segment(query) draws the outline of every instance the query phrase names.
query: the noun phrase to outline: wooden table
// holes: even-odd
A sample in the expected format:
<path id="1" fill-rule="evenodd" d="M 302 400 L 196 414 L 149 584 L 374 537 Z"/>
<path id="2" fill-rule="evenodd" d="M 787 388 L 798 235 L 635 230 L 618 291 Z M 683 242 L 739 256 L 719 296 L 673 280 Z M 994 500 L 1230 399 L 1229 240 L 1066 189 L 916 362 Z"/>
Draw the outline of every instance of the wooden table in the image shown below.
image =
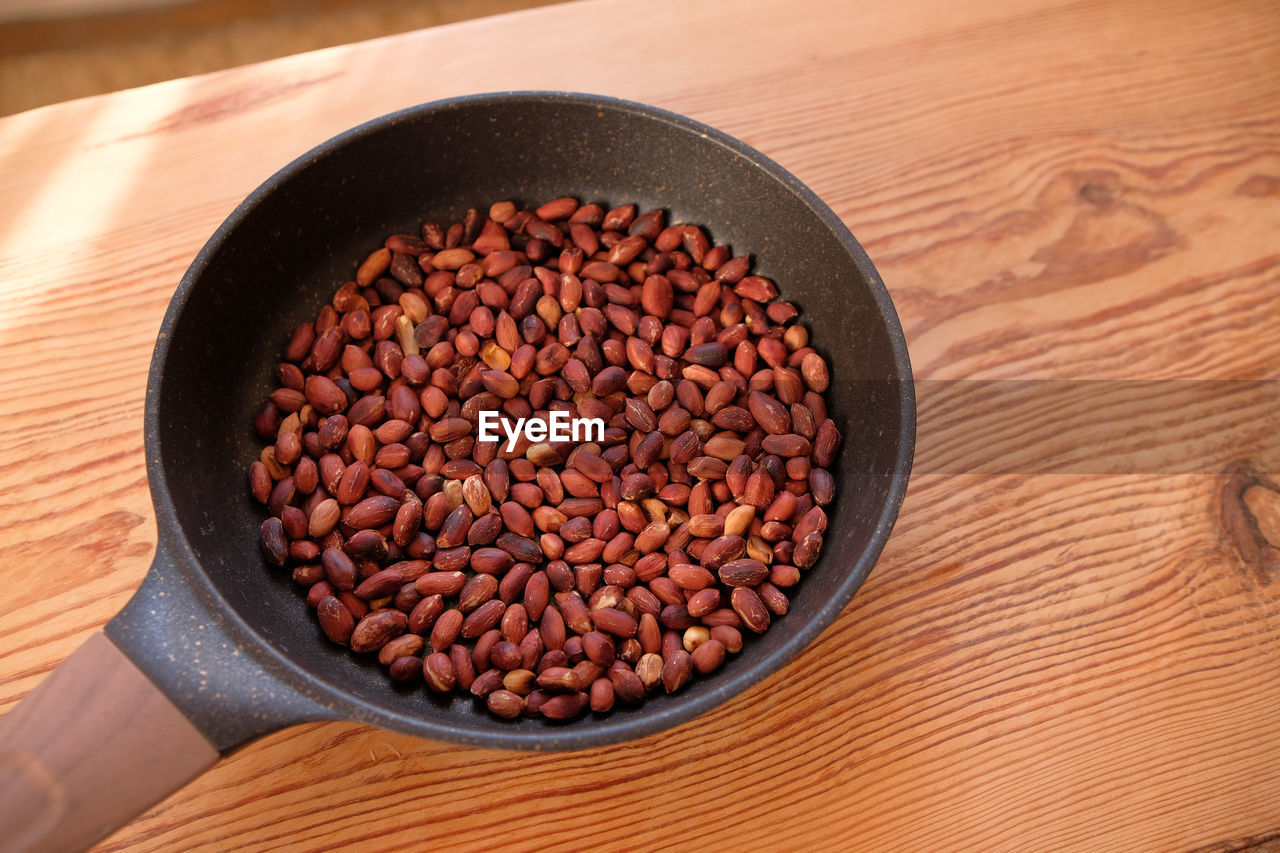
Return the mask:
<path id="1" fill-rule="evenodd" d="M 59 105 L 0 120 L 0 400 L 0 588 L 0 713 L 13 705 L 124 604 L 147 570 L 156 532 L 145 483 L 142 430 L 145 373 L 162 312 L 183 270 L 218 223 L 250 189 L 298 154 L 350 125 L 404 106 L 453 94 L 518 87 L 592 90 L 674 109 L 741 137 L 797 173 L 847 221 L 879 267 L 900 311 L 919 380 L 1204 380 L 1276 380 L 1280 364 L 1280 7 L 1268 2 L 1045 2 L 913 0 L 882 4 L 591 0 L 430 30 Z M 922 395 L 919 463 L 894 536 L 871 579 L 836 624 L 776 676 L 700 720 L 638 742 L 577 754 L 518 754 L 452 747 L 351 724 L 308 724 L 251 744 L 108 840 L 102 850 L 748 849 L 1218 851 L 1275 849 L 1280 842 L 1280 518 L 1275 409 L 1187 412 L 1183 437 L 1206 439 L 1205 465 L 982 473 L 940 465 L 945 439 L 970 440 L 964 418 L 946 417 Z M 1013 443 L 1060 435 L 1054 411 L 1039 411 Z"/>

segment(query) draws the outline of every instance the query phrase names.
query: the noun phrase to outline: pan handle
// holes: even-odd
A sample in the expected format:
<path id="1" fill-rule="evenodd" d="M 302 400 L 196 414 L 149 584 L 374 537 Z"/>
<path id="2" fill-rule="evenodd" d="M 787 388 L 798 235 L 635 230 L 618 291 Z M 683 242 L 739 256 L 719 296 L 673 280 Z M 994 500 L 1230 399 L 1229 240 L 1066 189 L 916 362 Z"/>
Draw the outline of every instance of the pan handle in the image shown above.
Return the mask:
<path id="1" fill-rule="evenodd" d="M 144 673 L 222 755 L 263 735 L 301 722 L 340 719 L 340 712 L 323 685 L 310 683 L 287 666 L 282 656 L 235 618 L 227 604 L 212 592 L 208 582 L 197 571 L 193 553 L 173 531 L 178 528 L 171 511 L 157 505 L 158 546 L 151 568 L 134 597 L 104 626 L 107 637 Z"/>
<path id="2" fill-rule="evenodd" d="M 102 632 L 97 632 L 16 706 L 0 718 L 0 852 L 30 852 L 84 850 L 214 765 L 220 753 L 171 700 Z"/>

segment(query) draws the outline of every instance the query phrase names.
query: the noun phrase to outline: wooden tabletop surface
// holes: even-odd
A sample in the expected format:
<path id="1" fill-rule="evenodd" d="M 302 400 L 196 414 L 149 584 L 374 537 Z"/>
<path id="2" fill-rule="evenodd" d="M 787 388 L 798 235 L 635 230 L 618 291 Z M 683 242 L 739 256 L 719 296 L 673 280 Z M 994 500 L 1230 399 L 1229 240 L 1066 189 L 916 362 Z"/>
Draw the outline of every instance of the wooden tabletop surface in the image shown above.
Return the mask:
<path id="1" fill-rule="evenodd" d="M 347 723 L 301 725 L 252 743 L 106 841 L 100 850 L 541 850 L 1222 851 L 1278 849 L 1280 830 L 1280 416 L 1265 404 L 1280 372 L 1280 15 L 1274 2 L 909 0 L 880 4 L 589 0 L 362 43 L 36 110 L 0 120 L 0 588 L 0 713 L 10 708 L 124 604 L 147 571 L 157 532 L 145 482 L 142 425 L 146 368 L 164 309 L 183 271 L 215 227 L 253 187 L 300 153 L 351 125 L 404 106 L 463 93 L 515 88 L 579 89 L 644 101 L 712 124 L 762 150 L 807 182 L 851 226 L 882 273 L 901 315 L 922 395 L 918 466 L 893 537 L 871 578 L 837 622 L 789 666 L 711 714 L 641 741 L 576 754 L 520 754 L 455 747 Z M 1035 383 L 1083 378 L 1124 411 L 1137 452 L 1156 442 L 1168 452 L 1133 457 L 1063 427 L 1062 399 L 1036 397 Z M 1016 430 L 975 435 L 953 380 L 1034 380 Z M 964 454 L 1043 442 L 1077 449 L 1074 463 L 967 468 Z M 1178 388 L 1235 389 L 1241 379 L 1253 403 L 1226 391 L 1160 416 L 1175 440 L 1143 423 Z"/>

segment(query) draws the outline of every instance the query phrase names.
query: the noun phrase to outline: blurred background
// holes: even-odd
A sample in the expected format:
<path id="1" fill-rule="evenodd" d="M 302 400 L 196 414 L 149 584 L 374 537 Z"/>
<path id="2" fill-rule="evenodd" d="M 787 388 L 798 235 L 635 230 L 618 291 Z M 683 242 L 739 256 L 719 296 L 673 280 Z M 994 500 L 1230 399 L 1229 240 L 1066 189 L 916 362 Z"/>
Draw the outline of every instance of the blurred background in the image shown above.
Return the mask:
<path id="1" fill-rule="evenodd" d="M 430 26 L 560 2 L 553 0 L 237 0 L 0 0 L 0 116 L 52 103 Z"/>

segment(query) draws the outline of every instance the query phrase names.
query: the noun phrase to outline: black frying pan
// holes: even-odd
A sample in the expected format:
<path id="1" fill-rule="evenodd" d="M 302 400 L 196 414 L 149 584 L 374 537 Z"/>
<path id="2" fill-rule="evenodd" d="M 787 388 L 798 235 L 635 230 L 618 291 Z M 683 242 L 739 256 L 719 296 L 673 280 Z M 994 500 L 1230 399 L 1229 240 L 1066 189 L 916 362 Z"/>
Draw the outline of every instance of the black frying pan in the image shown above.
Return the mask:
<path id="1" fill-rule="evenodd" d="M 598 96 L 557 93 L 508 93 L 452 99 L 407 109 L 347 131 L 288 165 L 248 197 L 212 236 L 182 280 L 161 327 L 148 382 L 146 408 L 147 467 L 158 520 L 158 548 L 153 567 L 130 604 L 0 724 L 0 829 L 0 848 L 61 849 L 92 843 L 237 746 L 270 731 L 306 720 L 347 718 L 427 738 L 488 747 L 531 749 L 583 748 L 640 737 L 687 720 L 741 692 L 785 664 L 833 620 L 864 581 L 887 538 L 905 492 L 913 450 L 915 409 L 907 351 L 893 305 L 871 262 L 843 224 L 811 191 L 760 153 L 706 126 L 661 110 Z M 467 208 L 505 199 L 537 203 L 560 196 L 669 209 L 672 220 L 704 224 L 715 240 L 754 254 L 757 270 L 779 282 L 783 297 L 797 303 L 831 366 L 830 410 L 845 438 L 835 475 L 839 486 L 821 559 L 794 592 L 790 612 L 711 677 L 696 680 L 676 696 L 653 696 L 641 707 L 559 724 L 533 719 L 502 721 L 468 698 L 394 686 L 377 664 L 364 662 L 326 641 L 287 572 L 267 568 L 257 546 L 261 509 L 247 495 L 246 469 L 262 447 L 250 425 L 293 327 L 310 319 L 360 260 L 392 232 L 415 232 L 423 220 L 457 221 Z"/>

